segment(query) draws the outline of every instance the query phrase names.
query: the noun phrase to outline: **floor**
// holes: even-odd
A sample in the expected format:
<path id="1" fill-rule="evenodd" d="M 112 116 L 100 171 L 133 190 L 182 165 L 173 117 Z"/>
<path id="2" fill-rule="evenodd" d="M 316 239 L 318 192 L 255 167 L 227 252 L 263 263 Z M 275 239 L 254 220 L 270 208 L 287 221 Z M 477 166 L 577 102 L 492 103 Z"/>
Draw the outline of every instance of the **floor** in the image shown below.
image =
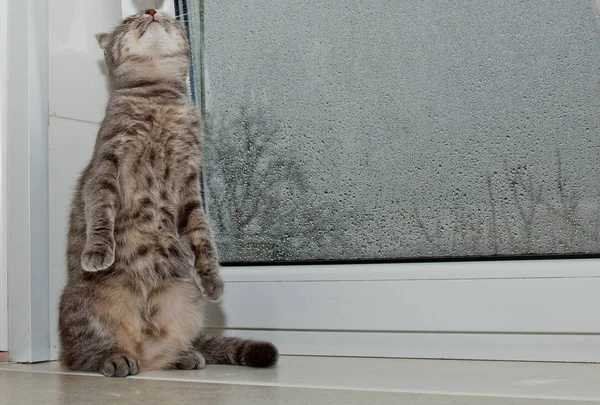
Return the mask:
<path id="1" fill-rule="evenodd" d="M 189 371 L 149 372 L 125 379 L 111 379 L 92 374 L 75 373 L 62 369 L 56 362 L 31 365 L 0 365 L 0 404 L 20 405 L 39 404 L 141 404 L 188 404 L 192 402 L 215 405 L 244 404 L 252 405 L 297 404 L 361 404 L 428 404 L 490 404 L 535 404 L 600 403 L 600 365 L 581 364 L 529 363 L 372 359 L 282 356 L 279 365 L 273 369 L 261 370 L 228 366 L 208 366 L 206 370 Z"/>

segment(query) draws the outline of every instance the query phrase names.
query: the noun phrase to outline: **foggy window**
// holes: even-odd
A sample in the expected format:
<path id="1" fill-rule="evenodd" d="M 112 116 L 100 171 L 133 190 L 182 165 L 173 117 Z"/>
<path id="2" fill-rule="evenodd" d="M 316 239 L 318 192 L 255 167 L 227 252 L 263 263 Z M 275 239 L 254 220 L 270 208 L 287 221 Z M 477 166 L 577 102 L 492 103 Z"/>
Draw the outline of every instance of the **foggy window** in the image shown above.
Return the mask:
<path id="1" fill-rule="evenodd" d="M 207 120 L 204 153 L 205 203 L 223 262 L 243 262 L 392 259 L 540 255 L 600 254 L 600 12 L 590 0 L 548 1 L 347 0 L 341 1 L 204 0 L 202 11 L 198 1 L 186 2 L 194 59 L 192 86 Z"/>

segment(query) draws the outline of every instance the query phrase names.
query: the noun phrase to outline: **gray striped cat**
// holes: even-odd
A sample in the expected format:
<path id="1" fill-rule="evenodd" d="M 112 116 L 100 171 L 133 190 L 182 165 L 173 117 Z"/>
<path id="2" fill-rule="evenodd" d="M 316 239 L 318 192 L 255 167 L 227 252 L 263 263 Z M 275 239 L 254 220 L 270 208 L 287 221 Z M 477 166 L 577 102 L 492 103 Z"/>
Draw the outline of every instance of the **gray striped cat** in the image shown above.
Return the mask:
<path id="1" fill-rule="evenodd" d="M 202 125 L 199 114 L 185 92 L 190 52 L 184 26 L 179 22 L 154 10 L 149 10 L 126 19 L 110 33 L 97 35 L 110 75 L 111 92 L 104 120 L 99 131 L 91 161 L 80 176 L 72 202 L 67 247 L 68 280 L 60 301 L 59 323 L 62 363 L 71 369 L 85 371 L 101 371 L 104 375 L 121 377 L 152 369 L 197 369 L 213 363 L 268 367 L 277 363 L 278 351 L 271 343 L 224 337 L 207 337 L 203 335 L 203 308 L 206 301 L 217 301 L 224 293 L 215 246 L 202 208 L 200 182 Z"/>

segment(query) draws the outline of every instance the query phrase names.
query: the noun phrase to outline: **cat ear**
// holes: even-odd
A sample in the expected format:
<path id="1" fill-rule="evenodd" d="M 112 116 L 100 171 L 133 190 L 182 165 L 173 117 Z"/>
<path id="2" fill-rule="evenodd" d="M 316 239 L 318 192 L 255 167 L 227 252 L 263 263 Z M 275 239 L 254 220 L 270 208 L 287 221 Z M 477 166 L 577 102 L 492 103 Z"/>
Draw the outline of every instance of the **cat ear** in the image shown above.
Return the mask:
<path id="1" fill-rule="evenodd" d="M 106 33 L 98 33 L 100 34 L 96 34 L 96 38 L 99 45 L 101 49 L 105 50 L 106 46 L 108 43 L 110 36 L 110 34 Z"/>

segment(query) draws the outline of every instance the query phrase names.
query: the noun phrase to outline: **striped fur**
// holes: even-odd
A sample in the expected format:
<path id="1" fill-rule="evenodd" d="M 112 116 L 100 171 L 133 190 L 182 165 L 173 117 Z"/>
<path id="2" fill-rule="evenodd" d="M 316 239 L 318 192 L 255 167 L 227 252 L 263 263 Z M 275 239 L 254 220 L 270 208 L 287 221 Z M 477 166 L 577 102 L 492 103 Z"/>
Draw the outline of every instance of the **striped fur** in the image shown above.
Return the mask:
<path id="1" fill-rule="evenodd" d="M 183 25 L 163 15 L 138 14 L 126 20 L 111 33 L 97 35 L 98 41 L 103 50 L 110 75 L 111 94 L 90 162 L 79 178 L 72 202 L 69 226 L 67 256 L 68 280 L 60 300 L 59 321 L 62 363 L 75 370 L 99 371 L 108 376 L 128 376 L 142 370 L 176 368 L 188 369 L 204 367 L 205 363 L 221 363 L 265 367 L 275 364 L 278 352 L 272 344 L 239 339 L 202 337 L 203 311 L 205 300 L 216 301 L 224 294 L 216 250 L 203 209 L 200 184 L 202 126 L 200 116 L 186 95 L 186 77 L 189 66 L 189 49 Z"/>
<path id="2" fill-rule="evenodd" d="M 258 342 L 240 338 L 220 336 L 221 337 L 212 337 L 200 336 L 195 340 L 194 345 L 195 349 L 204 354 L 204 357 L 207 364 L 225 364 L 255 367 L 268 367 L 272 365 L 276 362 L 278 354 L 277 350 L 271 343 L 265 342 Z"/>

